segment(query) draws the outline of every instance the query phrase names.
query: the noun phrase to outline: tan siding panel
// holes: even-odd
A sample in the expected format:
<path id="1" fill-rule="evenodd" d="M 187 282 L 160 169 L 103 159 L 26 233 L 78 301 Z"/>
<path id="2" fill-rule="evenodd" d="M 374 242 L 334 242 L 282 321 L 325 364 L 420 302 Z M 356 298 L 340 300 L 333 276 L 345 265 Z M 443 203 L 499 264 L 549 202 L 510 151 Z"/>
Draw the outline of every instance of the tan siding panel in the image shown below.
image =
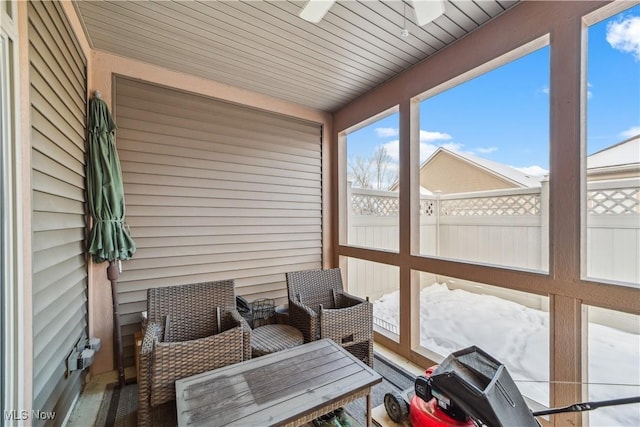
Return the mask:
<path id="1" fill-rule="evenodd" d="M 188 217 L 190 218 L 161 216 L 157 217 L 148 217 L 127 215 L 127 223 L 132 227 L 171 227 L 177 224 L 181 227 L 187 225 L 193 227 L 206 227 L 210 226 L 225 227 L 229 227 L 226 234 L 233 233 L 242 233 L 242 229 L 246 226 L 285 226 L 294 227 L 302 225 L 321 225 L 321 218 L 311 217 L 302 217 L 298 218 L 280 217 L 258 218 L 244 217 L 235 218 L 229 217 Z M 60 217 L 56 223 L 52 224 L 42 224 L 43 229 L 53 229 L 65 220 L 70 221 L 70 219 Z M 132 235 L 136 236 L 136 231 L 134 230 Z M 47 226 L 51 228 L 43 228 Z"/>
<path id="2" fill-rule="evenodd" d="M 37 50 L 43 46 L 32 45 L 34 54 L 30 59 L 34 66 L 34 73 L 30 76 L 32 84 L 39 89 L 40 92 L 46 95 L 60 94 L 62 96 L 78 95 L 69 93 L 70 88 L 74 88 L 69 80 L 60 81 L 58 76 L 66 76 L 65 71 L 59 67 L 51 66 L 55 63 L 49 50 L 47 50 L 41 55 Z M 64 109 L 73 115 L 75 119 L 81 122 L 84 112 L 84 103 L 79 99 L 75 99 L 72 104 L 64 106 Z M 48 76 L 55 75 L 55 79 L 45 79 L 44 75 Z"/>
<path id="3" fill-rule="evenodd" d="M 136 258 L 141 259 L 146 258 L 191 256 L 195 255 L 210 254 L 240 253 L 255 252 L 259 254 L 263 251 L 284 251 L 294 249 L 305 249 L 312 248 L 316 250 L 319 243 L 319 240 L 304 240 L 273 242 L 264 242 L 228 244 L 204 245 L 195 245 L 191 246 L 185 245 L 180 246 L 176 245 L 161 247 L 154 246 L 141 249 L 136 251 Z M 278 253 L 278 257 L 284 255 L 283 253 Z"/>
<path id="4" fill-rule="evenodd" d="M 36 109 L 50 120 L 65 136 L 71 143 L 73 143 L 79 147 L 83 147 L 84 135 L 83 123 L 71 121 L 68 121 L 69 118 L 59 113 L 60 104 L 57 99 L 47 99 L 42 93 L 38 91 L 36 87 L 31 86 L 30 95 L 32 102 L 32 108 Z"/>
<path id="5" fill-rule="evenodd" d="M 37 170 L 42 171 L 46 171 L 51 177 L 75 186 L 76 188 L 83 189 L 85 185 L 85 179 L 83 175 L 72 169 L 70 169 L 59 163 L 54 159 L 44 155 L 36 150 L 33 150 L 32 155 L 32 167 Z"/>
<path id="6" fill-rule="evenodd" d="M 50 385 L 54 384 L 58 379 L 54 377 L 61 369 L 65 369 L 65 362 L 66 356 L 71 350 L 78 339 L 83 334 L 84 329 L 81 325 L 86 317 L 86 300 L 80 300 L 81 304 L 74 304 L 73 309 L 69 309 L 62 311 L 62 317 L 55 319 L 55 327 L 46 328 L 41 334 L 45 339 L 34 341 L 34 377 L 39 377 L 44 378 L 46 382 L 39 381 L 34 384 L 34 395 L 38 397 L 34 401 L 34 406 L 39 407 L 43 407 L 38 403 L 50 397 L 42 393 Z M 51 357 L 56 354 L 62 357 Z"/>
<path id="7" fill-rule="evenodd" d="M 302 120 L 293 120 L 289 117 L 273 115 L 265 116 L 263 111 L 256 109 L 249 111 L 243 106 L 228 102 L 221 102 L 211 103 L 209 98 L 205 96 L 193 96 L 188 99 L 184 98 L 176 99 L 174 89 L 158 87 L 153 93 L 149 93 L 144 82 L 129 81 L 122 83 L 121 87 L 127 91 L 119 97 L 119 106 L 137 106 L 152 112 L 156 107 L 145 108 L 141 107 L 160 104 L 165 105 L 162 112 L 169 113 L 176 117 L 188 117 L 192 119 L 203 113 L 209 118 L 235 121 L 239 119 L 249 120 L 254 124 L 263 126 L 273 130 L 275 134 L 285 136 L 295 146 L 303 147 L 308 150 L 314 150 L 303 141 L 310 142 L 311 135 L 318 135 L 320 130 L 317 124 Z M 295 135 L 299 136 L 302 140 L 293 142 L 291 137 Z"/>
<path id="8" fill-rule="evenodd" d="M 127 209 L 126 219 L 138 248 L 133 259 L 124 263 L 124 271 L 119 282 L 121 323 L 126 361 L 133 354 L 131 334 L 139 328 L 140 314 L 146 307 L 146 288 L 232 278 L 236 280 L 239 293 L 246 292 L 253 297 L 286 294 L 284 276 L 287 271 L 320 267 L 322 259 L 321 129 L 318 125 L 192 94 L 118 77 L 116 81 L 116 99 L 117 145 L 123 171 Z"/>
<path id="9" fill-rule="evenodd" d="M 268 265 L 273 259 L 276 262 L 283 258 L 293 259 L 299 257 L 317 256 L 321 251 L 317 248 L 298 248 L 278 251 L 277 253 L 270 251 L 233 252 L 183 256 L 178 254 L 171 256 L 159 256 L 152 258 L 141 258 L 134 264 L 130 266 L 128 271 L 132 272 L 143 270 L 191 266 L 196 270 L 209 265 L 228 263 L 230 267 L 239 264 L 249 267 Z"/>
<path id="10" fill-rule="evenodd" d="M 232 217 L 233 219 L 246 218 L 254 218 L 260 220 L 264 218 L 301 218 L 306 219 L 315 212 L 319 212 L 320 209 L 295 210 L 283 208 L 281 209 L 268 209 L 248 208 L 244 209 L 236 208 L 226 208 L 222 207 L 216 208 L 206 208 L 190 206 L 180 207 L 174 207 L 164 206 L 159 209 L 155 206 L 150 208 L 134 206 L 128 210 L 130 216 L 160 216 L 181 217 L 189 220 L 202 217 L 215 218 L 221 217 L 226 218 Z"/>
<path id="11" fill-rule="evenodd" d="M 85 163 L 84 147 L 80 147 L 73 144 L 67 144 L 63 147 L 56 144 L 62 144 L 68 141 L 66 136 L 58 129 L 49 122 L 38 110 L 31 109 L 32 139 L 32 147 L 36 150 L 51 158 L 71 169 L 84 176 L 84 169 L 78 167 Z"/>
<path id="12" fill-rule="evenodd" d="M 136 145 L 131 146 L 131 151 L 121 149 L 121 145 L 127 144 L 125 140 L 124 144 L 118 143 L 119 154 L 121 162 L 135 162 L 140 166 L 140 170 L 150 169 L 151 174 L 156 165 L 164 165 L 177 166 L 196 169 L 226 171 L 240 173 L 257 174 L 261 175 L 319 181 L 319 174 L 316 172 L 303 172 L 290 169 L 278 169 L 268 166 L 261 166 L 249 165 L 241 163 L 218 161 L 220 159 L 208 160 L 203 160 L 200 158 L 193 158 L 185 157 L 169 154 L 155 154 L 152 152 L 142 150 Z"/>
<path id="13" fill-rule="evenodd" d="M 34 295 L 38 295 L 38 299 L 42 296 L 42 301 L 34 301 L 34 306 L 41 304 L 49 304 L 45 297 L 57 291 L 56 283 L 63 281 L 79 272 L 84 275 L 84 259 L 76 256 L 65 260 L 47 269 L 34 274 L 34 286 L 33 291 Z"/>
<path id="14" fill-rule="evenodd" d="M 64 13 L 57 5 L 50 7 L 46 7 L 40 4 L 44 2 L 33 2 L 31 12 L 29 18 L 33 24 L 32 28 L 36 30 L 41 37 L 56 55 L 57 60 L 66 65 L 76 78 L 76 80 L 73 84 L 75 92 L 83 99 L 86 93 L 82 90 L 85 85 L 86 76 L 85 67 L 86 61 L 75 39 L 70 33 L 68 25 L 64 19 L 61 19 Z M 38 41 L 38 36 L 33 39 Z M 69 74 L 67 78 L 72 77 Z"/>
<path id="15" fill-rule="evenodd" d="M 205 193 L 208 190 L 216 191 L 219 190 L 232 192 L 228 198 L 235 199 L 241 199 L 245 197 L 238 196 L 234 196 L 234 192 L 244 194 L 255 192 L 261 192 L 273 194 L 282 193 L 289 195 L 308 196 L 313 196 L 308 202 L 315 202 L 320 194 L 320 189 L 311 187 L 301 187 L 290 185 L 269 184 L 257 182 L 230 181 L 212 180 L 201 180 L 178 178 L 163 179 L 168 182 L 162 186 L 162 190 L 155 190 L 155 195 L 160 195 L 164 194 L 169 195 L 181 194 L 187 197 L 211 197 Z M 160 181 L 164 181 L 159 177 L 154 183 L 152 179 L 157 176 L 154 175 L 145 180 L 135 180 L 145 182 L 141 184 L 135 182 L 127 183 L 128 190 L 127 194 L 149 194 L 144 190 L 153 187 L 160 187 Z M 141 193 L 136 193 L 136 191 L 141 191 Z"/>
<path id="16" fill-rule="evenodd" d="M 137 107 L 120 107 L 120 114 L 127 114 L 127 121 L 119 124 L 121 128 L 133 131 L 145 130 L 144 125 L 161 123 L 168 125 L 156 130 L 159 135 L 182 136 L 184 130 L 189 130 L 199 137 L 191 143 L 200 143 L 204 141 L 215 142 L 221 145 L 220 149 L 236 151 L 253 148 L 262 150 L 265 155 L 275 155 L 279 153 L 290 153 L 310 157 L 310 161 L 319 150 L 315 149 L 311 144 L 317 135 L 282 129 L 274 126 L 267 126 L 248 117 L 225 117 L 204 111 L 198 112 L 197 117 L 191 116 L 183 118 L 175 115 L 177 111 L 183 111 L 190 106 L 186 106 L 180 109 L 174 108 L 161 114 L 150 111 L 144 111 Z M 190 132 L 185 136 L 191 136 Z"/>
<path id="17" fill-rule="evenodd" d="M 292 126 L 282 127 L 280 123 L 275 123 L 271 120 L 267 121 L 261 120 L 263 113 L 250 116 L 241 111 L 232 112 L 233 104 L 225 104 L 221 106 L 226 113 L 222 114 L 219 109 L 199 108 L 198 104 L 192 101 L 181 103 L 180 100 L 174 101 L 160 112 L 153 108 L 159 103 L 165 104 L 170 101 L 159 99 L 144 100 L 136 99 L 134 103 L 130 97 L 123 97 L 123 102 L 120 106 L 120 114 L 125 114 L 128 118 L 144 122 L 161 123 L 166 123 L 179 129 L 183 128 L 200 130 L 205 132 L 214 127 L 218 130 L 206 138 L 222 139 L 226 136 L 237 138 L 238 147 L 255 147 L 264 144 L 269 144 L 277 150 L 284 150 L 296 152 L 303 155 L 307 152 L 320 151 L 311 145 L 320 132 L 316 129 L 312 132 L 304 128 L 294 130 Z M 237 123 L 243 123 L 242 132 L 236 129 Z M 134 124 L 131 129 L 138 129 Z M 165 129 L 171 131 L 170 127 Z"/>
<path id="18" fill-rule="evenodd" d="M 68 229 L 78 228 L 82 229 L 85 225 L 84 217 L 74 214 L 61 213 L 41 212 L 33 212 L 32 228 L 34 233 L 41 231 Z"/>
<path id="19" fill-rule="evenodd" d="M 84 252 L 85 222 L 85 143 L 86 77 L 85 60 L 79 49 L 60 5 L 55 2 L 30 2 L 28 6 L 29 29 L 30 97 L 32 187 L 33 313 L 33 406 L 38 410 L 56 410 L 55 424 L 61 424 L 81 388 L 82 375 L 77 372 L 65 378 L 65 361 L 75 344 L 86 332 L 87 270 Z M 43 425 L 45 421 L 34 421 L 34 425 Z"/>
<path id="20" fill-rule="evenodd" d="M 275 201 L 285 201 L 298 200 L 302 203 L 312 203 L 318 201 L 319 191 L 315 189 L 304 188 L 300 190 L 296 187 L 286 187 L 274 185 L 250 183 L 235 181 L 220 181 L 212 180 L 209 185 L 198 182 L 199 186 L 175 185 L 144 185 L 128 183 L 124 186 L 128 194 L 141 195 L 138 197 L 145 197 L 142 195 L 165 196 L 174 197 L 183 196 L 183 203 L 190 199 L 205 198 L 212 199 L 241 199 Z M 177 184 L 183 183 L 179 178 Z M 174 206 L 179 200 L 171 203 Z"/>
<path id="21" fill-rule="evenodd" d="M 161 248 L 166 247 L 177 248 L 182 246 L 217 245 L 233 244 L 237 245 L 250 244 L 248 245 L 273 244 L 282 242 L 291 243 L 290 237 L 286 234 L 265 234 L 249 233 L 248 234 L 218 235 L 180 236 L 146 237 L 137 237 L 136 242 L 145 248 Z M 315 233 L 296 233 L 300 242 L 321 240 L 321 232 Z M 141 249 L 136 252 L 136 256 L 140 256 Z"/>
<path id="22" fill-rule="evenodd" d="M 310 202 L 296 202 L 292 200 L 284 201 L 278 199 L 276 209 L 273 200 L 245 200 L 241 198 L 245 193 L 239 191 L 234 199 L 221 198 L 215 207 L 211 207 L 211 200 L 202 197 L 140 196 L 131 196 L 130 211 L 133 215 L 131 208 L 135 206 L 136 215 L 142 215 L 146 211 L 148 215 L 162 214 L 176 216 L 168 212 L 184 211 L 181 216 L 197 216 L 201 215 L 216 216 L 216 212 L 223 208 L 223 215 L 227 214 L 224 209 L 236 208 L 240 216 L 247 212 L 250 216 L 263 215 L 268 216 L 271 212 L 279 214 L 283 209 L 290 209 L 287 216 L 293 216 L 306 215 L 297 211 L 321 210 L 321 205 Z M 149 201 L 150 205 L 145 205 L 145 201 Z"/>
<path id="23" fill-rule="evenodd" d="M 79 241 L 83 241 L 85 237 L 85 230 L 78 228 L 70 230 L 65 229 L 61 230 L 41 231 L 39 235 L 40 238 L 32 244 L 32 251 L 37 252 L 47 249 L 53 248 L 72 242 Z"/>
<path id="24" fill-rule="evenodd" d="M 68 274 L 55 280 L 50 280 L 48 286 L 37 292 L 38 297 L 34 302 L 33 310 L 36 315 L 51 306 L 50 302 L 60 298 L 60 296 L 70 289 L 77 287 L 77 284 L 84 279 L 84 274 L 80 268 L 75 268 Z M 70 259 L 64 262 L 72 265 L 77 258 Z M 80 267 L 77 263 L 76 263 L 76 267 Z M 49 269 L 46 273 L 50 273 Z"/>
<path id="25" fill-rule="evenodd" d="M 190 148 L 186 143 L 182 145 L 165 145 L 154 142 L 148 143 L 141 141 L 135 141 L 124 139 L 118 141 L 118 148 L 123 150 L 140 151 L 144 152 L 148 150 L 155 153 L 189 158 L 209 160 L 255 166 L 258 166 L 298 171 L 319 173 L 319 165 L 313 165 L 305 164 L 299 161 L 293 161 L 293 159 L 282 154 L 261 157 L 256 155 L 250 156 L 241 153 L 235 154 L 231 154 L 222 152 L 210 151 L 208 144 L 199 148 Z M 169 140 L 175 142 L 185 141 L 181 136 L 188 136 L 189 139 L 196 139 L 204 136 L 201 132 L 185 129 L 183 131 L 170 136 Z M 142 130 L 154 136 L 155 140 L 161 139 L 164 126 L 160 125 L 151 124 L 144 126 L 139 126 Z M 121 123 L 125 120 L 118 120 Z"/>
<path id="26" fill-rule="evenodd" d="M 34 211 L 44 211 L 65 213 L 71 213 L 80 215 L 84 214 L 85 205 L 80 201 L 70 199 L 51 194 L 43 193 L 34 198 L 32 206 Z"/>
<path id="27" fill-rule="evenodd" d="M 83 256 L 84 250 L 84 246 L 82 241 L 77 241 L 69 243 L 57 247 L 34 253 L 33 272 L 36 274 L 40 273 L 50 268 L 54 267 L 54 268 L 65 260 Z M 45 283 L 49 281 L 45 279 Z"/>
<path id="28" fill-rule="evenodd" d="M 255 226 L 246 225 L 242 227 L 201 227 L 175 226 L 168 229 L 164 227 L 159 227 L 147 226 L 143 223 L 136 227 L 134 237 L 147 237 L 156 238 L 164 236 L 171 236 L 188 238 L 200 236 L 221 236 L 226 238 L 230 236 L 248 236 L 262 234 L 267 234 L 271 235 L 277 233 L 283 236 L 290 234 L 297 234 L 296 231 L 300 233 L 321 233 L 321 224 L 311 225 L 298 225 L 294 228 L 287 225 L 273 225 L 267 226 L 262 224 Z"/>
<path id="29" fill-rule="evenodd" d="M 129 183 L 140 184 L 169 185 L 191 187 L 203 187 L 207 188 L 212 184 L 220 181 L 257 183 L 282 186 L 289 190 L 295 190 L 309 194 L 319 194 L 318 182 L 322 177 L 318 174 L 317 179 L 311 180 L 282 177 L 272 175 L 241 173 L 233 171 L 221 171 L 205 169 L 188 168 L 154 164 L 152 168 L 146 164 L 130 161 L 122 166 L 124 179 Z M 143 168 L 151 169 L 147 173 L 140 173 Z"/>
<path id="30" fill-rule="evenodd" d="M 43 194 L 52 194 L 72 200 L 80 201 L 84 201 L 84 195 L 83 188 L 56 178 L 52 174 L 58 172 L 54 169 L 50 170 L 43 169 L 42 171 L 38 170 L 33 171 L 32 181 L 33 189 Z M 32 156 L 36 158 L 36 153 L 32 151 Z"/>
<path id="31" fill-rule="evenodd" d="M 56 295 L 51 300 L 52 304 L 48 304 L 38 311 L 34 311 L 34 318 L 33 329 L 35 334 L 40 334 L 46 327 L 56 327 L 52 323 L 57 321 L 67 309 L 65 301 L 86 299 L 85 291 L 80 285 L 84 278 L 80 276 L 78 281 L 74 282 L 67 278 L 64 282 L 58 283 L 59 289 Z"/>
<path id="32" fill-rule="evenodd" d="M 146 290 L 151 287 L 159 287 L 207 281 L 224 280 L 228 279 L 232 277 L 236 279 L 236 287 L 240 290 L 241 286 L 239 283 L 243 277 L 254 277 L 258 278 L 264 275 L 269 275 L 278 274 L 284 277 L 285 273 L 296 269 L 301 270 L 319 268 L 318 261 L 300 262 L 297 260 L 290 260 L 290 264 L 274 265 L 250 269 L 244 268 L 240 265 L 234 265 L 232 270 L 228 268 L 224 265 L 220 266 L 211 266 L 208 272 L 202 273 L 189 270 L 176 272 L 176 275 L 167 275 L 166 272 L 159 272 L 154 276 L 143 278 L 141 274 L 136 277 L 132 275 L 130 278 L 127 271 L 123 272 L 122 278 L 119 282 L 119 292 L 126 292 Z M 124 280 L 125 275 L 129 280 Z M 239 291 L 236 293 L 243 294 Z"/>

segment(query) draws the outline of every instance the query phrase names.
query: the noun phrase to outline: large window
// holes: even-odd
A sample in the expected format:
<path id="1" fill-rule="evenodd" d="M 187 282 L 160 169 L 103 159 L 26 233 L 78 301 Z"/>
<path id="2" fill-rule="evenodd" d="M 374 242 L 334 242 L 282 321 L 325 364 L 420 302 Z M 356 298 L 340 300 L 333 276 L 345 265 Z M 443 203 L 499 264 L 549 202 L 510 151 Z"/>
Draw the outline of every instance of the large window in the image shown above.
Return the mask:
<path id="1" fill-rule="evenodd" d="M 374 303 L 373 310 L 373 316 L 374 330 L 385 335 L 394 341 L 398 341 L 400 308 L 399 303 L 399 267 L 353 258 L 346 258 L 348 292 L 362 298 L 367 298 Z"/>
<path id="2" fill-rule="evenodd" d="M 466 81 L 454 87 L 449 84 L 431 91 L 420 104 L 420 155 L 419 160 L 420 228 L 420 254 L 495 265 L 542 271 L 548 271 L 548 242 L 549 104 L 549 47 L 544 47 L 531 52 L 532 48 L 522 48 L 521 57 L 479 75 L 480 70 L 474 70 Z M 542 42 L 536 42 L 534 48 L 538 48 Z"/>
<path id="3" fill-rule="evenodd" d="M 589 306 L 588 311 L 587 343 L 588 349 L 588 378 L 586 382 L 589 401 L 599 401 L 636 396 L 640 396 L 640 316 Z M 589 413 L 589 426 L 640 426 L 640 404 L 631 404 L 606 407 Z"/>
<path id="4" fill-rule="evenodd" d="M 635 286 L 640 285 L 640 41 L 640 6 L 635 6 L 592 25 L 588 29 L 588 44 L 585 88 L 587 112 L 586 130 L 586 180 L 583 210 L 586 221 L 586 244 L 583 270 L 587 278 L 604 280 Z"/>
<path id="5" fill-rule="evenodd" d="M 356 257 L 366 271 L 374 261 L 397 266 L 398 285 L 389 283 L 382 294 L 371 294 L 377 322 L 397 331 L 397 344 L 377 334 L 378 341 L 426 368 L 461 348 L 475 344 L 505 364 L 533 411 L 543 407 L 562 407 L 584 401 L 623 398 L 640 394 L 640 96 L 640 6 L 631 2 L 522 2 L 498 18 L 367 95 L 367 106 L 358 101 L 333 114 L 338 126 L 347 130 L 365 110 L 379 111 L 389 104 L 389 92 L 400 109 L 399 126 L 410 133 L 399 135 L 402 158 L 399 192 L 401 208 L 397 252 L 364 250 L 342 243 L 336 247 L 339 257 Z M 597 426 L 640 425 L 638 404 L 599 409 L 586 414 L 564 413 L 538 419 L 544 425 L 562 426 L 580 424 Z M 365 281 L 381 282 L 375 272 Z M 339 225 L 345 237 L 345 222 L 341 216 Z"/>
<path id="6" fill-rule="evenodd" d="M 548 298 L 540 296 L 424 272 L 419 273 L 419 305 L 420 347 L 428 351 L 431 358 L 439 360 L 458 350 L 475 345 L 487 352 L 505 365 L 523 395 L 543 406 L 549 406 L 549 323 Z"/>
<path id="7" fill-rule="evenodd" d="M 391 112 L 384 117 L 365 124 L 352 131 L 345 132 L 346 158 L 342 167 L 346 174 L 346 189 L 342 198 L 343 210 L 346 215 L 346 236 L 341 236 L 341 241 L 349 245 L 362 247 L 398 251 L 399 200 L 398 195 L 398 164 L 399 156 L 398 123 L 398 113 Z"/>

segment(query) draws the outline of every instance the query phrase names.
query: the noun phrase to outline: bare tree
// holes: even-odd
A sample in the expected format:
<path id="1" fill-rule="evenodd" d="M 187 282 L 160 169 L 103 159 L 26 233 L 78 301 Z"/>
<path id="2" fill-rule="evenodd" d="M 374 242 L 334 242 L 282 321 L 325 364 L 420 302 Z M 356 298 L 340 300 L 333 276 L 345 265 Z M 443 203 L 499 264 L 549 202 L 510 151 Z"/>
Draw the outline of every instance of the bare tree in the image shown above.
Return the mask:
<path id="1" fill-rule="evenodd" d="M 390 165 L 392 161 L 391 157 L 388 153 L 386 147 L 381 145 L 376 148 L 372 158 L 374 176 L 376 183 L 376 187 L 374 188 L 387 190 L 393 181 L 392 177 L 393 173 L 390 169 Z"/>
<path id="2" fill-rule="evenodd" d="M 359 156 L 348 159 L 348 170 L 349 180 L 352 181 L 354 187 L 359 188 L 371 188 L 371 164 L 370 159 L 366 159 Z"/>
<path id="3" fill-rule="evenodd" d="M 397 171 L 393 166 L 393 162 L 385 147 L 381 145 L 377 147 L 373 154 L 368 158 L 358 157 L 348 159 L 348 172 L 349 178 L 353 183 L 353 187 L 362 188 L 388 190 L 397 177 Z"/>

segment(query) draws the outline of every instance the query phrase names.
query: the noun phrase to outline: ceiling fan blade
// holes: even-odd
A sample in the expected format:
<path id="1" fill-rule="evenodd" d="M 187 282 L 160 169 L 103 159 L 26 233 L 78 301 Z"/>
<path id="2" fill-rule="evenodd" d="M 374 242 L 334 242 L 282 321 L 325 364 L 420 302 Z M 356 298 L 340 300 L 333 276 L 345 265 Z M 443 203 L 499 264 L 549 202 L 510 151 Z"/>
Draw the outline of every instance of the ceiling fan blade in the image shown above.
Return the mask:
<path id="1" fill-rule="evenodd" d="M 444 0 L 413 0 L 413 6 L 416 16 L 417 23 L 420 27 L 432 21 L 444 13 L 445 9 Z"/>
<path id="2" fill-rule="evenodd" d="M 310 22 L 315 23 L 319 23 L 331 7 L 335 0 L 309 0 L 299 14 L 300 17 Z"/>

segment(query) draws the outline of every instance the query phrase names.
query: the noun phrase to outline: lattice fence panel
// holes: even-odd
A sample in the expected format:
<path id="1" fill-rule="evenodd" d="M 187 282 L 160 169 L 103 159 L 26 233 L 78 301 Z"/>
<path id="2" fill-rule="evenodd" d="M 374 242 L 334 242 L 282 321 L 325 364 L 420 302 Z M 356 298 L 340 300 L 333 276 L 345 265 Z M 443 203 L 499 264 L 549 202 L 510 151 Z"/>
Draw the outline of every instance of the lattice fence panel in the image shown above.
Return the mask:
<path id="1" fill-rule="evenodd" d="M 427 200 L 423 199 L 421 200 L 420 201 L 420 215 L 423 216 L 433 216 L 437 213 L 435 211 L 436 209 L 436 205 L 435 200 Z"/>
<path id="2" fill-rule="evenodd" d="M 391 197 L 375 195 L 352 194 L 352 212 L 356 215 L 381 216 L 398 216 L 399 208 L 399 202 L 398 197 Z"/>
<path id="3" fill-rule="evenodd" d="M 596 215 L 617 215 L 640 214 L 640 188 L 637 187 L 633 188 L 604 189 L 588 191 L 588 213 Z"/>
<path id="4" fill-rule="evenodd" d="M 523 194 L 517 195 L 486 197 L 469 199 L 441 200 L 440 205 L 440 214 L 443 216 L 507 216 L 540 215 L 540 194 Z"/>

